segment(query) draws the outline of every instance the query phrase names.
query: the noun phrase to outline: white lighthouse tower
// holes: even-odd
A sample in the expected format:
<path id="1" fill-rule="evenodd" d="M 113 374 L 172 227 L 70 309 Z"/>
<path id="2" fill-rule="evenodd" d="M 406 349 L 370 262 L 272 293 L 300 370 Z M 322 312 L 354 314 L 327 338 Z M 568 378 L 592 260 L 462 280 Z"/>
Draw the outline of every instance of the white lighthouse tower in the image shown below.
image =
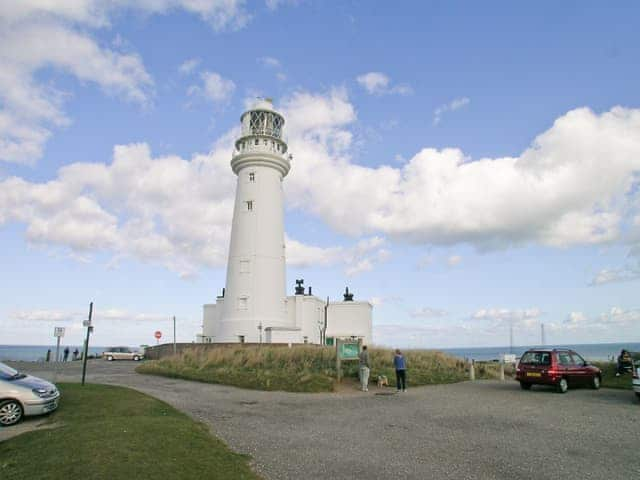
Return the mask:
<path id="1" fill-rule="evenodd" d="M 290 157 L 283 136 L 284 118 L 274 110 L 270 100 L 261 100 L 241 116 L 242 133 L 235 143 L 231 167 L 238 178 L 233 217 L 226 283 L 226 292 L 221 315 L 218 342 L 260 342 L 263 328 L 287 326 L 285 271 L 284 214 L 282 181 L 290 169 Z"/>
<path id="2" fill-rule="evenodd" d="M 371 341 L 372 325 L 372 303 L 353 301 L 353 294 L 346 290 L 343 301 L 329 302 L 312 295 L 310 286 L 306 293 L 302 279 L 296 279 L 295 296 L 286 296 L 283 192 L 282 183 L 289 171 L 291 158 L 283 135 L 284 117 L 274 110 L 271 100 L 260 100 L 241 116 L 242 132 L 236 142 L 230 166 L 238 177 L 233 217 L 227 270 L 226 287 L 214 303 L 204 304 L 202 333 L 196 337 L 199 343 L 251 343 L 290 344 L 298 343 L 331 344 L 335 338 L 360 338 L 367 343 Z"/>

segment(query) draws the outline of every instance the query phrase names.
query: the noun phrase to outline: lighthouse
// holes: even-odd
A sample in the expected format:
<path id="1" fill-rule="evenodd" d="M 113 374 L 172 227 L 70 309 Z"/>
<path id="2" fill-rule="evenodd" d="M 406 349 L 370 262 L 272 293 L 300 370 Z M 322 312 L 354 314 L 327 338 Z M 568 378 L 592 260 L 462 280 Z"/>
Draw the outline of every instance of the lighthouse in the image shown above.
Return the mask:
<path id="1" fill-rule="evenodd" d="M 274 110 L 270 100 L 260 100 L 241 116 L 241 133 L 235 144 L 230 167 L 237 176 L 237 183 L 228 260 L 225 295 L 220 321 L 221 342 L 235 342 L 239 340 L 249 342 L 259 342 L 263 327 L 287 327 L 284 228 L 283 181 L 290 169 L 291 156 L 283 136 L 284 117 Z"/>
<path id="2" fill-rule="evenodd" d="M 284 235 L 284 207 L 283 182 L 291 167 L 291 157 L 283 133 L 285 118 L 275 110 L 270 100 L 262 99 L 241 115 L 241 134 L 235 141 L 230 165 L 237 179 L 225 288 L 215 302 L 203 305 L 202 334 L 197 335 L 198 343 L 213 343 L 332 344 L 334 338 L 359 338 L 367 343 L 371 341 L 372 319 L 372 306 L 370 302 L 356 302 L 347 288 L 343 301 L 329 302 L 311 294 L 311 287 L 306 291 L 303 279 L 296 279 L 295 295 L 286 296 L 286 265 Z"/>

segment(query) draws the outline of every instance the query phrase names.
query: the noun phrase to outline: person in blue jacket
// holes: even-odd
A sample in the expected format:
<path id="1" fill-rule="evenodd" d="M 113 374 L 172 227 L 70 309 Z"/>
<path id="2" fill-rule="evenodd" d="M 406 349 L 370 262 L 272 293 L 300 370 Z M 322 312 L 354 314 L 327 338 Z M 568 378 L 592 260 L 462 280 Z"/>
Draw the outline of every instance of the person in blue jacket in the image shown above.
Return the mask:
<path id="1" fill-rule="evenodd" d="M 399 349 L 396 349 L 394 357 L 394 365 L 396 373 L 397 391 L 399 392 L 401 391 L 406 392 L 406 361 L 404 356 Z"/>

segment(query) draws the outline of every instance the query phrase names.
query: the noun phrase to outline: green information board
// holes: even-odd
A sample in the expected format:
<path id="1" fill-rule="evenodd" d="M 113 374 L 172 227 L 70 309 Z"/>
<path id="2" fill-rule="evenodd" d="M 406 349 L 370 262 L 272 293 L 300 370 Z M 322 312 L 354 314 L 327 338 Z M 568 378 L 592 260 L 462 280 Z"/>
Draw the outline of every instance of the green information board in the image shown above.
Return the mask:
<path id="1" fill-rule="evenodd" d="M 357 360 L 359 357 L 359 346 L 358 342 L 345 342 L 339 344 L 339 355 L 341 360 Z"/>

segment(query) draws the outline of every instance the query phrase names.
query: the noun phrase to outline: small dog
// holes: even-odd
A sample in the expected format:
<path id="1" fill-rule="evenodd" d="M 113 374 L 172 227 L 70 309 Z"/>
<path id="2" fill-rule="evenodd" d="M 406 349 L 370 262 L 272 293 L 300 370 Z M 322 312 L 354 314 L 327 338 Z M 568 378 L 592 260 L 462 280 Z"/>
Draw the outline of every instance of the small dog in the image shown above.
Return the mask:
<path id="1" fill-rule="evenodd" d="M 377 378 L 377 385 L 380 389 L 383 386 L 388 386 L 388 380 L 386 376 L 380 375 Z"/>

